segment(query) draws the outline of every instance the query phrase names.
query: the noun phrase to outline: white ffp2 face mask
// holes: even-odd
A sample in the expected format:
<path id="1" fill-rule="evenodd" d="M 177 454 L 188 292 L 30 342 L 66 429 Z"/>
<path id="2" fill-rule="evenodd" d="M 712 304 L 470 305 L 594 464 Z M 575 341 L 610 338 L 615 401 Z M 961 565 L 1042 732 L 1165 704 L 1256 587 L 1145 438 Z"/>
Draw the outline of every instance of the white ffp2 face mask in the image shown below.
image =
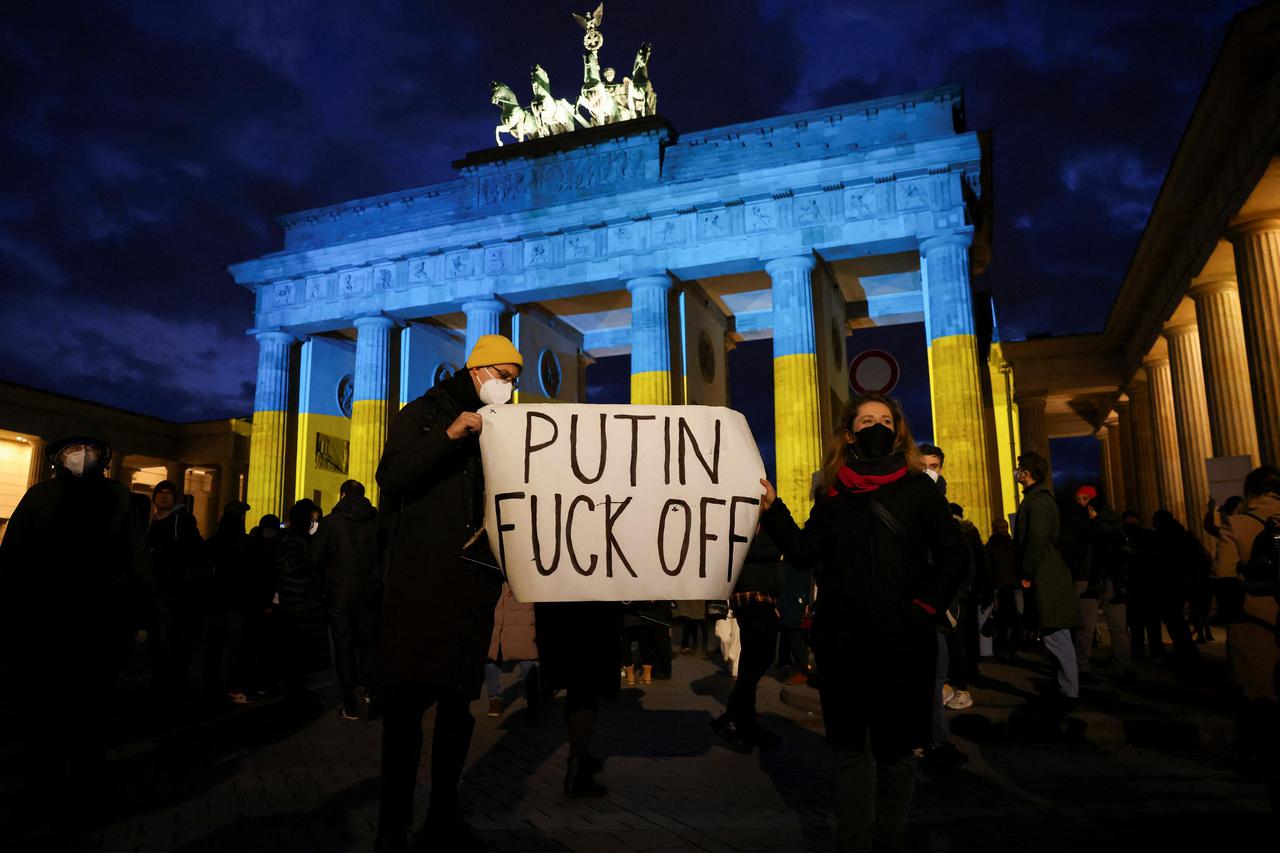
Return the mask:
<path id="1" fill-rule="evenodd" d="M 63 464 L 66 469 L 76 477 L 82 477 L 88 460 L 88 453 L 85 449 L 80 449 L 67 454 L 63 457 Z"/>
<path id="2" fill-rule="evenodd" d="M 478 393 L 481 400 L 488 405 L 501 405 L 506 403 L 511 399 L 513 390 L 512 383 L 495 378 L 489 378 L 482 383 Z"/>

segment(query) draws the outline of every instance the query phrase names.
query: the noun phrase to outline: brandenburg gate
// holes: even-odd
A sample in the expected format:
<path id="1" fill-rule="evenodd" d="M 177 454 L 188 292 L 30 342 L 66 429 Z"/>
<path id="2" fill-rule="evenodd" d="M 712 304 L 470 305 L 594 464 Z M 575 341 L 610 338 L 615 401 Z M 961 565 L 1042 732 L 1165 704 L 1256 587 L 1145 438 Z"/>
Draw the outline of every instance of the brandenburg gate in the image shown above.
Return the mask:
<path id="1" fill-rule="evenodd" d="M 935 441 L 946 449 L 949 494 L 984 531 L 993 514 L 1005 515 L 998 478 L 1012 470 L 1010 428 L 1017 434 L 997 342 L 980 338 L 970 280 L 989 257 L 988 138 L 965 128 L 961 88 L 947 87 L 691 133 L 678 133 L 655 110 L 646 44 L 621 85 L 596 63 L 592 23 L 586 19 L 583 95 L 572 111 L 581 127 L 547 131 L 569 104 L 551 99 L 544 72 L 535 66 L 533 104 L 521 115 L 502 83 L 492 89 L 507 132 L 520 140 L 470 154 L 455 162 L 456 177 L 445 182 L 283 216 L 282 250 L 231 266 L 234 280 L 257 297 L 253 330 L 260 345 L 248 497 L 255 511 L 280 513 L 291 498 L 318 497 L 328 505 L 347 476 L 372 486 L 390 415 L 458 366 L 478 335 L 503 331 L 520 347 L 526 367 L 516 402 L 585 401 L 585 366 L 595 357 L 630 353 L 633 403 L 727 405 L 726 354 L 735 341 L 772 338 L 778 492 L 802 517 L 839 408 L 849 395 L 845 341 L 851 327 L 924 322 L 928 344 Z"/>

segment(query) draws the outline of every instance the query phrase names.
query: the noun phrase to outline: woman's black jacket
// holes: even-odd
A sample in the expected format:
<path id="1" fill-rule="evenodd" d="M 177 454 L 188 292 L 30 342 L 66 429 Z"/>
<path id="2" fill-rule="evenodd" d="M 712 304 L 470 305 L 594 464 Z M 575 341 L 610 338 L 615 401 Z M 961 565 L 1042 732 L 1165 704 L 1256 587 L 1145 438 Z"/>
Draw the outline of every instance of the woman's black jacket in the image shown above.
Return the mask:
<path id="1" fill-rule="evenodd" d="M 927 744 L 931 720 L 937 640 L 929 610 L 940 614 L 954 598 L 969 571 L 966 546 L 946 501 L 928 476 L 910 471 L 903 478 L 864 495 L 844 491 L 818 499 L 802 531 L 779 499 L 761 516 L 764 528 L 781 550 L 788 564 L 800 568 L 817 565 L 818 609 L 813 628 L 813 644 L 818 661 L 820 693 L 828 739 L 835 748 L 862 750 L 869 728 L 873 747 L 878 757 L 890 759 Z M 898 532 L 872 510 L 873 499 L 886 510 Z"/>

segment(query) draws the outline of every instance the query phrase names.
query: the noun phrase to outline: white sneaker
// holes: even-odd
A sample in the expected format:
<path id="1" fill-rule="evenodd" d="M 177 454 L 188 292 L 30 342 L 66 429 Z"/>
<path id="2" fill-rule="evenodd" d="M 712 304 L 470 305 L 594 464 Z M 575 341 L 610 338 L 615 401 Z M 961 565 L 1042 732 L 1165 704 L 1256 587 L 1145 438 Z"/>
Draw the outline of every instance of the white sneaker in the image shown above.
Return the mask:
<path id="1" fill-rule="evenodd" d="M 965 690 L 956 690 L 953 694 L 945 703 L 946 707 L 953 710 L 963 710 L 972 707 L 974 702 L 970 693 Z"/>

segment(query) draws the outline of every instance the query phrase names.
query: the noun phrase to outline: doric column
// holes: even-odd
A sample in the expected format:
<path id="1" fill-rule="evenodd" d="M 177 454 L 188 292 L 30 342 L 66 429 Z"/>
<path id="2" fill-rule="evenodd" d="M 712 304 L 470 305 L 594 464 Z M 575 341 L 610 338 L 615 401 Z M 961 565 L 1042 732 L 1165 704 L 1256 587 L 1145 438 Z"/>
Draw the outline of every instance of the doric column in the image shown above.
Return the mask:
<path id="1" fill-rule="evenodd" d="M 1020 430 L 1020 449 L 1022 453 L 1034 452 L 1051 460 L 1046 414 L 1047 396 L 1035 394 L 1019 394 L 1017 398 Z"/>
<path id="2" fill-rule="evenodd" d="M 389 403 L 388 399 L 390 375 L 389 334 L 394 322 L 388 317 L 377 315 L 355 318 L 354 323 L 357 330 L 349 469 L 349 476 L 365 485 L 367 499 L 378 505 L 378 489 L 375 477 L 387 434 Z"/>
<path id="3" fill-rule="evenodd" d="M 247 501 L 258 516 L 269 513 L 284 517 L 285 485 L 284 480 L 287 444 L 286 430 L 291 349 L 295 336 L 278 330 L 258 332 L 257 337 L 260 346 L 250 454 L 250 465 Z"/>
<path id="4" fill-rule="evenodd" d="M 1182 476 L 1182 468 L 1177 421 L 1169 358 L 1150 358 L 1143 362 L 1149 379 L 1148 387 L 1155 438 L 1156 460 L 1156 478 L 1159 485 L 1160 508 L 1168 510 L 1185 523 L 1186 507 Z"/>
<path id="5" fill-rule="evenodd" d="M 1133 426 L 1131 440 L 1135 476 L 1138 487 L 1138 503 L 1135 508 L 1141 516 L 1143 524 L 1149 526 L 1154 513 L 1161 505 L 1160 487 L 1157 472 L 1159 456 L 1157 449 L 1157 440 L 1152 409 L 1149 377 L 1143 370 L 1141 377 L 1135 376 L 1133 382 L 1126 390 L 1130 400 L 1129 411 Z"/>
<path id="6" fill-rule="evenodd" d="M 27 480 L 27 488 L 47 479 L 53 469 L 46 457 L 46 443 L 42 438 L 26 439 L 31 449 Z"/>
<path id="7" fill-rule="evenodd" d="M 1280 464 L 1280 215 L 1239 224 L 1226 234 L 1233 245 L 1246 353 L 1249 371 L 1260 461 L 1265 464 Z"/>
<path id="8" fill-rule="evenodd" d="M 921 269 L 928 343 L 934 441 L 947 454 L 946 473 L 949 499 L 964 506 L 966 517 L 985 533 L 990 527 L 992 510 L 990 484 L 989 449 L 971 293 L 969 248 L 973 237 L 968 231 L 926 238 L 920 245 Z"/>
<path id="9" fill-rule="evenodd" d="M 1195 303 L 1213 456 L 1249 455 L 1256 466 L 1258 460 L 1257 431 L 1249 382 L 1249 370 L 1245 347 L 1238 289 L 1234 276 L 1222 276 L 1194 280 L 1189 292 Z"/>
<path id="10" fill-rule="evenodd" d="M 631 400 L 633 404 L 656 405 L 668 405 L 672 403 L 671 350 L 670 322 L 668 302 L 672 281 L 671 277 L 665 274 L 639 277 L 628 281 L 626 285 L 631 297 Z"/>
<path id="11" fill-rule="evenodd" d="M 462 307 L 466 318 L 466 341 L 463 359 L 468 358 L 480 336 L 488 334 L 500 334 L 500 319 L 507 306 L 495 299 L 482 299 L 464 303 Z"/>
<path id="12" fill-rule="evenodd" d="M 1205 460 L 1212 455 L 1207 404 L 1205 399 L 1204 374 L 1200 350 L 1200 337 L 1194 322 L 1166 326 L 1163 332 L 1168 344 L 1174 405 L 1176 413 L 1179 443 L 1178 447 L 1185 501 L 1185 520 L 1192 532 L 1204 537 L 1203 529 L 1193 521 L 1202 517 L 1209 495 Z"/>
<path id="13" fill-rule="evenodd" d="M 1109 502 L 1114 493 L 1114 480 L 1112 475 L 1113 461 L 1111 454 L 1112 447 L 1108 440 L 1110 431 L 1106 425 L 1098 429 L 1094 436 L 1098 443 L 1100 482 L 1096 485 Z"/>
<path id="14" fill-rule="evenodd" d="M 765 265 L 771 279 L 774 325 L 773 350 L 777 491 L 801 524 L 812 506 L 813 474 L 822 468 L 824 437 L 816 347 L 815 311 L 812 275 L 816 260 L 811 254 L 773 259 Z"/>
<path id="15" fill-rule="evenodd" d="M 1107 498 L 1109 505 L 1121 512 L 1127 504 L 1127 490 L 1124 476 L 1123 447 L 1118 415 L 1113 414 L 1105 423 L 1106 458 L 1108 466 L 1104 473 L 1109 479 Z"/>
<path id="16" fill-rule="evenodd" d="M 1116 421 L 1116 431 L 1119 447 L 1121 478 L 1124 502 L 1112 502 L 1115 509 L 1122 512 L 1126 509 L 1141 510 L 1141 486 L 1136 470 L 1136 452 L 1134 447 L 1132 409 L 1129 401 L 1126 397 L 1117 402 L 1115 411 Z"/>

